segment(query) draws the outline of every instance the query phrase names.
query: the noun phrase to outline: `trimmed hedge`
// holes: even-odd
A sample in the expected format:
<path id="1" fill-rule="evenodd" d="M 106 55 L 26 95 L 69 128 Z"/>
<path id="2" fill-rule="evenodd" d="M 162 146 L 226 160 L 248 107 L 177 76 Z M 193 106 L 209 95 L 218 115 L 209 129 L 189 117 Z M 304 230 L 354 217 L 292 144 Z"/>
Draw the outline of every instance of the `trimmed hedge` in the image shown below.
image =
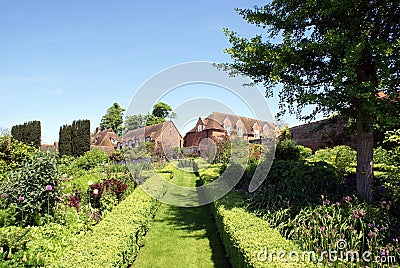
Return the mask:
<path id="1" fill-rule="evenodd" d="M 69 250 L 65 252 L 61 258 L 52 265 L 52 267 L 83 267 L 87 268 L 94 267 L 128 267 L 133 263 L 140 248 L 143 243 L 143 237 L 147 231 L 149 222 L 151 221 L 158 207 L 158 202 L 154 199 L 138 188 L 129 196 L 116 207 L 97 225 L 93 227 L 92 233 L 78 239 L 77 243 Z"/>
<path id="2" fill-rule="evenodd" d="M 221 199 L 216 201 L 211 205 L 216 221 L 217 226 L 219 231 L 229 259 L 234 268 L 241 267 L 309 267 L 314 265 L 312 263 L 298 262 L 290 262 L 288 254 L 293 251 L 298 252 L 301 260 L 302 254 L 297 246 L 290 241 L 283 238 L 277 230 L 271 228 L 266 221 L 245 210 L 244 205 L 244 198 L 237 193 L 232 192 Z M 288 253 L 285 258 L 288 262 L 282 262 L 277 259 L 277 252 L 284 251 Z M 264 252 L 267 247 L 267 253 L 275 252 L 272 262 L 269 255 L 265 261 L 265 255 L 260 252 Z"/>

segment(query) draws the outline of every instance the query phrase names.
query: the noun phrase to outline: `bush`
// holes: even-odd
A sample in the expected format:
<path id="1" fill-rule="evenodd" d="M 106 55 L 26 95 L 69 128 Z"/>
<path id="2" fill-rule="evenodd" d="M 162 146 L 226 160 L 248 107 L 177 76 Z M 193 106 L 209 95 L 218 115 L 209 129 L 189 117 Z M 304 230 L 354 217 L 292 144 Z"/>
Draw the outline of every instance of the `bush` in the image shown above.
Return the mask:
<path id="1" fill-rule="evenodd" d="M 80 169 L 88 170 L 96 167 L 108 161 L 108 157 L 106 153 L 96 148 L 92 150 L 87 152 L 82 156 L 78 157 L 73 163 L 73 166 Z"/>
<path id="2" fill-rule="evenodd" d="M 282 237 L 277 230 L 271 229 L 267 222 L 248 212 L 244 207 L 244 203 L 245 199 L 236 193 L 232 192 L 224 197 L 216 201 L 211 205 L 215 218 L 217 226 L 219 231 L 229 259 L 234 268 L 239 267 L 311 267 L 312 263 L 286 263 L 278 261 L 275 253 L 275 260 L 271 262 L 269 259 L 265 259 L 264 251 L 267 247 L 268 253 L 281 251 L 290 252 L 300 252 L 298 248 L 291 242 Z"/>
<path id="3" fill-rule="evenodd" d="M 277 145 L 275 152 L 275 160 L 289 160 L 296 161 L 307 158 L 311 155 L 311 150 L 302 146 L 296 145 L 293 140 L 289 139 L 285 139 L 285 140 L 280 141 Z"/>
<path id="4" fill-rule="evenodd" d="M 33 154 L 39 151 L 35 148 L 27 145 L 15 139 L 8 136 L 0 136 L 0 181 L 2 181 L 5 176 L 6 172 L 14 170 L 20 167 L 23 162 L 32 157 Z"/>
<path id="5" fill-rule="evenodd" d="M 285 161 L 274 161 L 268 174 L 266 179 L 255 194 L 251 196 L 251 204 L 252 208 L 263 211 L 279 209 L 283 207 L 292 209 L 291 213 L 296 213 L 303 207 L 308 205 L 319 204 L 321 195 L 329 196 L 331 198 L 341 195 L 343 190 L 341 186 L 340 180 L 334 168 L 327 163 L 322 162 L 309 163 L 305 162 Z"/>
<path id="6" fill-rule="evenodd" d="M 344 180 L 349 174 L 354 174 L 356 165 L 356 155 L 357 155 L 356 151 L 351 148 L 347 146 L 336 146 L 333 148 L 321 149 L 316 152 L 315 155 L 310 158 L 311 161 L 324 161 L 335 167 L 337 171 L 340 178 Z"/>
<path id="7" fill-rule="evenodd" d="M 77 242 L 73 248 L 64 252 L 63 256 L 49 267 L 83 267 L 87 268 L 94 267 L 129 267 L 133 262 L 143 242 L 143 238 L 148 228 L 148 224 L 154 215 L 157 208 L 157 201 L 138 188 L 134 193 L 129 196 L 123 201 L 98 224 L 93 227 L 93 232 L 89 235 L 83 237 L 79 237 Z"/>
<path id="8" fill-rule="evenodd" d="M 6 206 L 13 205 L 16 207 L 16 219 L 21 223 L 27 225 L 34 225 L 41 224 L 41 217 L 48 214 L 53 214 L 53 208 L 60 195 L 60 181 L 58 171 L 57 160 L 54 154 L 37 152 L 31 159 L 25 161 L 20 169 L 10 172 L 8 176 L 8 180 L 2 185 L 0 190 L 5 201 Z"/>

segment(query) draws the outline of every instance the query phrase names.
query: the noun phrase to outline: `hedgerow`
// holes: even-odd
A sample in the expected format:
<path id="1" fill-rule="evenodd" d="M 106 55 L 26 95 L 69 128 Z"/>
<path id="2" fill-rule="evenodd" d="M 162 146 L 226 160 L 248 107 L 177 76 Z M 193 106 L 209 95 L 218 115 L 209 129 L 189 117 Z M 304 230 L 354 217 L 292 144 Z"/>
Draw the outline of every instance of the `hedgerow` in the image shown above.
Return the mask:
<path id="1" fill-rule="evenodd" d="M 127 267 L 132 264 L 143 242 L 143 238 L 148 228 L 148 225 L 155 213 L 158 206 L 156 200 L 149 196 L 140 189 L 136 189 L 134 193 L 129 196 L 123 201 L 98 224 L 94 226 L 91 233 L 79 238 L 72 248 L 66 251 L 60 259 L 50 266 L 53 267 L 84 267 L 88 268 L 93 267 Z"/>
<path id="2" fill-rule="evenodd" d="M 219 231 L 229 259 L 234 268 L 241 267 L 309 267 L 313 265 L 312 263 L 300 262 L 291 262 L 288 255 L 280 260 L 286 260 L 287 262 L 280 261 L 277 257 L 277 253 L 281 251 L 288 253 L 293 252 L 298 252 L 301 261 L 302 255 L 298 248 L 290 241 L 283 238 L 277 230 L 271 228 L 266 221 L 247 211 L 244 207 L 244 198 L 237 193 L 232 192 L 221 199 L 216 201 L 211 205 L 216 221 L 217 226 Z M 271 257 L 272 252 L 276 254 Z"/>

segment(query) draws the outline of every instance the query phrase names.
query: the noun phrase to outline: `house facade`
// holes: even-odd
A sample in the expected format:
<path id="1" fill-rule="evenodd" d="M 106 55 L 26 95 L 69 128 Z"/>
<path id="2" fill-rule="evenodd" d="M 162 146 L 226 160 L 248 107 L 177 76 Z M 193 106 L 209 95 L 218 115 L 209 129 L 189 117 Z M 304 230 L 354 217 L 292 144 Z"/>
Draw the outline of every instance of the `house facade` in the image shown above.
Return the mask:
<path id="1" fill-rule="evenodd" d="M 228 138 L 233 141 L 238 139 L 250 142 L 260 142 L 264 138 L 270 137 L 272 132 L 275 132 L 275 125 L 271 122 L 262 121 L 251 118 L 224 113 L 217 112 L 213 112 L 204 119 L 199 118 L 194 128 L 187 132 L 184 138 L 184 147 L 197 147 L 203 139 L 208 138 L 212 139 L 216 141 Z"/>
<path id="2" fill-rule="evenodd" d="M 158 124 L 144 127 L 133 130 L 129 130 L 122 138 L 122 142 L 118 144 L 118 148 L 123 148 L 127 146 L 135 148 L 139 147 L 140 144 L 144 142 L 151 142 L 155 143 L 155 146 L 161 146 L 164 151 L 168 149 L 177 148 L 181 148 L 183 145 L 183 139 L 179 131 L 175 125 L 172 121 L 162 123 Z"/>

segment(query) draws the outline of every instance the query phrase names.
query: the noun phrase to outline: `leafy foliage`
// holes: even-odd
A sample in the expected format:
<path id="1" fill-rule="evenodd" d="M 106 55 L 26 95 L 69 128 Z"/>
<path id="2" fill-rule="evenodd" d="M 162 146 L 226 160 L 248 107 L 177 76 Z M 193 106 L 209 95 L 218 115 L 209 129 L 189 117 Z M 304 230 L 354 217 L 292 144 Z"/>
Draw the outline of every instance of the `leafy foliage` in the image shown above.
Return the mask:
<path id="1" fill-rule="evenodd" d="M 140 189 L 138 189 L 123 201 L 98 224 L 93 227 L 93 231 L 90 235 L 79 237 L 77 242 L 74 247 L 64 252 L 63 256 L 54 263 L 52 267 L 97 267 L 101 264 L 102 267 L 129 267 L 132 263 L 139 250 L 143 242 L 143 237 L 147 230 L 149 222 L 153 217 L 158 206 L 156 200 L 150 197 Z M 101 246 L 98 245 L 101 240 Z"/>
<path id="2" fill-rule="evenodd" d="M 378 122 L 384 124 L 392 118 L 398 118 L 400 84 L 398 80 L 399 73 L 400 47 L 398 40 L 400 36 L 400 5 L 395 1 L 384 2 L 380 1 L 325 1 L 318 4 L 314 1 L 295 2 L 287 0 L 276 0 L 264 6 L 251 9 L 238 9 L 239 14 L 248 22 L 266 30 L 266 36 L 258 35 L 250 39 L 242 38 L 232 31 L 224 30 L 233 46 L 225 51 L 233 57 L 234 63 L 223 65 L 234 70 L 232 72 L 247 74 L 256 83 L 263 83 L 267 89 L 266 96 L 272 96 L 274 87 L 279 83 L 283 85 L 279 93 L 281 114 L 287 111 L 302 119 L 313 119 L 318 112 L 328 116 L 332 111 L 356 120 L 357 128 L 357 138 L 358 164 L 356 177 L 358 193 L 368 201 L 372 201 L 373 167 L 372 163 L 373 145 L 373 123 Z M 311 105 L 315 108 L 311 113 L 303 114 L 303 110 Z"/>
<path id="3" fill-rule="evenodd" d="M 40 121 L 29 121 L 31 122 L 27 122 L 22 125 L 17 125 L 13 126 L 11 130 L 11 134 L 15 139 L 20 141 L 28 145 L 30 145 L 36 148 L 40 148 L 41 144 L 41 125 Z"/>
<path id="4" fill-rule="evenodd" d="M 80 169 L 88 170 L 95 167 L 99 166 L 99 165 L 107 162 L 108 161 L 108 157 L 106 153 L 96 148 L 92 150 L 87 152 L 83 155 L 78 158 L 73 162 L 73 166 Z"/>
<path id="5" fill-rule="evenodd" d="M 31 157 L 34 153 L 38 151 L 36 148 L 27 145 L 9 136 L 0 136 L 0 181 L 2 181 L 6 173 L 6 172 L 17 169 L 23 162 Z"/>
<path id="6" fill-rule="evenodd" d="M 125 116 L 124 127 L 124 131 L 127 132 L 127 131 L 136 129 L 141 128 L 146 126 L 146 123 L 148 115 L 147 115 L 138 114 L 138 115 Z"/>
<path id="7" fill-rule="evenodd" d="M 102 118 L 100 126 L 105 129 L 111 128 L 112 129 L 119 135 L 121 135 L 123 130 L 123 112 L 126 110 L 117 103 L 115 103 L 109 108 L 108 108 L 107 112 Z"/>
<path id="8" fill-rule="evenodd" d="M 58 171 L 57 160 L 54 154 L 37 152 L 32 158 L 25 161 L 18 170 L 9 172 L 8 179 L 1 186 L 1 191 L 5 198 L 5 204 L 15 206 L 16 210 L 16 218 L 19 223 L 26 225 L 34 225 L 41 224 L 42 216 L 55 213 L 52 209 L 60 196 L 60 181 Z"/>
<path id="9" fill-rule="evenodd" d="M 236 193 L 232 192 L 219 200 L 215 201 L 212 205 L 217 227 L 219 231 L 229 259 L 233 267 L 311 267 L 312 263 L 297 263 L 299 264 L 280 262 L 276 259 L 271 263 L 267 257 L 263 262 L 258 259 L 260 251 L 262 257 L 267 246 L 270 253 L 272 251 L 276 252 L 280 251 L 291 252 L 300 252 L 299 248 L 290 241 L 282 237 L 277 230 L 272 229 L 267 222 L 253 214 L 246 211 L 245 204 L 245 198 Z"/>

